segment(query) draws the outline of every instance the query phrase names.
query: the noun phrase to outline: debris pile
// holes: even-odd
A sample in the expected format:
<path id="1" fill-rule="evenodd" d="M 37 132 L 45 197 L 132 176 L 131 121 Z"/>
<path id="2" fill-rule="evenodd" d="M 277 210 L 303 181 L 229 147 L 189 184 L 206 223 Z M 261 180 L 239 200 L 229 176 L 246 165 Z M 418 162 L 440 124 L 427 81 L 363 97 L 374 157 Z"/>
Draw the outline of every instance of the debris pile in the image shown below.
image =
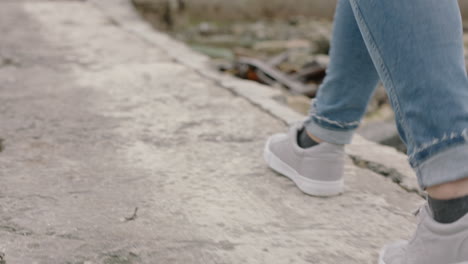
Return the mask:
<path id="1" fill-rule="evenodd" d="M 174 29 L 173 36 L 189 44 L 192 48 L 213 58 L 213 63 L 222 71 L 231 73 L 239 77 L 260 82 L 268 85 L 284 87 L 293 94 L 301 94 L 310 97 L 315 96 L 319 85 L 324 77 L 328 62 L 328 54 L 332 24 L 328 21 L 318 21 L 314 19 L 297 18 L 286 21 L 267 21 L 227 23 L 201 22 L 197 24 L 179 29 Z"/>
<path id="2" fill-rule="evenodd" d="M 211 57 L 215 66 L 221 71 L 229 73 L 241 78 L 256 81 L 284 91 L 284 98 L 280 99 L 296 110 L 304 114 L 308 112 L 310 98 L 315 97 L 319 86 L 324 79 L 329 62 L 329 53 L 332 26 L 332 22 L 313 18 L 291 18 L 286 21 L 282 20 L 264 20 L 252 22 L 231 22 L 227 23 L 202 21 L 198 23 L 188 24 L 183 27 L 175 28 L 170 33 L 176 38 L 187 43 L 194 49 Z M 381 87 L 369 107 L 369 112 L 377 111 L 380 107 L 388 102 L 384 91 Z"/>

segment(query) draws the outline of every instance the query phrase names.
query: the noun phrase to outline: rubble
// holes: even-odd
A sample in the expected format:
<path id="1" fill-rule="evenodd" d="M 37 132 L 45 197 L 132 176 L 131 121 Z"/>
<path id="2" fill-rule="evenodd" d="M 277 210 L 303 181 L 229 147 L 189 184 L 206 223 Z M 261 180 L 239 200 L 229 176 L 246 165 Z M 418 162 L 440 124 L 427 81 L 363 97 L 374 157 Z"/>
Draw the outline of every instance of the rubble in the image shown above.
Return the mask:
<path id="1" fill-rule="evenodd" d="M 287 88 L 294 94 L 304 94 L 311 95 L 316 93 L 317 89 L 317 85 L 305 85 L 298 81 L 291 78 L 280 71 L 269 65 L 259 60 L 250 58 L 239 58 L 236 63 L 236 68 L 238 71 L 238 76 L 268 84 L 272 85 L 277 83 Z"/>
<path id="2" fill-rule="evenodd" d="M 137 9 L 155 26 L 166 31 L 176 38 L 187 43 L 195 50 L 215 59 L 216 66 L 223 71 L 229 72 L 239 77 L 260 82 L 267 85 L 284 87 L 294 94 L 300 94 L 310 97 L 314 97 L 321 82 L 325 75 L 329 45 L 332 25 L 330 21 L 297 16 L 293 16 L 286 19 L 262 18 L 251 21 L 245 20 L 229 21 L 222 18 L 209 20 L 201 20 L 200 16 L 196 17 L 186 15 L 179 13 L 178 22 L 168 27 L 160 27 L 161 19 L 155 19 L 171 1 L 155 0 L 132 0 Z M 172 10 L 179 10 L 179 5 L 174 4 Z"/>
<path id="3" fill-rule="evenodd" d="M 308 52 L 309 51 L 311 47 L 310 43 L 306 40 L 300 39 L 294 39 L 292 40 L 279 40 L 261 41 L 256 43 L 253 47 L 253 49 L 257 51 L 261 51 L 271 53 L 269 52 L 274 53 L 283 52 L 287 50 L 296 49 L 303 49 L 307 51 Z"/>

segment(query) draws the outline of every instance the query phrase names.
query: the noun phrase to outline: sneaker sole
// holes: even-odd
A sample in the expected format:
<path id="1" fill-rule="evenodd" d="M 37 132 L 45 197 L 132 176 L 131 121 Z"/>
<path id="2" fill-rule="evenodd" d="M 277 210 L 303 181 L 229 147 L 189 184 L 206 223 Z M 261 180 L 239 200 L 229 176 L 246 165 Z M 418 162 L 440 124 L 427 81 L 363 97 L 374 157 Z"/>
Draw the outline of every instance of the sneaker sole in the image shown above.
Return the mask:
<path id="1" fill-rule="evenodd" d="M 325 197 L 336 196 L 343 193 L 344 189 L 344 180 L 334 181 L 321 181 L 313 180 L 301 175 L 295 170 L 280 159 L 274 153 L 270 151 L 269 147 L 270 143 L 270 138 L 265 146 L 264 153 L 264 158 L 269 167 L 275 171 L 287 177 L 292 180 L 301 191 L 309 195 L 314 196 Z"/>
<path id="2" fill-rule="evenodd" d="M 400 241 L 395 243 L 384 247 L 381 251 L 379 255 L 379 264 L 389 264 L 384 261 L 383 257 L 388 249 L 391 248 L 400 246 L 404 246 L 408 244 L 407 243 L 406 241 Z M 468 261 L 464 261 L 464 262 L 451 263 L 454 264 L 468 264 Z M 438 263 L 441 264 L 445 264 L 443 263 Z"/>

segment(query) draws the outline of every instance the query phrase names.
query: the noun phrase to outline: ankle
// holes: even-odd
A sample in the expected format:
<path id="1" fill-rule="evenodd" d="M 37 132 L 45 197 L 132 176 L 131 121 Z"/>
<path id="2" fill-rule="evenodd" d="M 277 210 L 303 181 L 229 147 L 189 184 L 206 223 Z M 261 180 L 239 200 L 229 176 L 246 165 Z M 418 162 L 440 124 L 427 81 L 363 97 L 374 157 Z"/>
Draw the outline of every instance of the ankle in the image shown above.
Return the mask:
<path id="1" fill-rule="evenodd" d="M 466 196 L 468 195 L 468 178 L 467 178 L 453 182 L 443 184 L 434 186 L 427 188 L 427 191 L 430 197 L 435 199 L 444 200 L 448 200 Z"/>

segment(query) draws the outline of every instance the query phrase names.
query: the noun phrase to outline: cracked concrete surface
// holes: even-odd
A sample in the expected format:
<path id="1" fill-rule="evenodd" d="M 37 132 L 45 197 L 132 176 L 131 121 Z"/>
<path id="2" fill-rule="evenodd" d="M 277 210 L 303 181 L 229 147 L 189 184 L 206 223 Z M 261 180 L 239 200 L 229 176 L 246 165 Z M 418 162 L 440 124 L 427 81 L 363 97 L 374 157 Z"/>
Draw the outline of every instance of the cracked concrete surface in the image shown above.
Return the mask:
<path id="1" fill-rule="evenodd" d="M 132 14 L 126 1 L 2 1 L 0 12 L 0 57 L 15 63 L 3 63 L 0 69 L 0 137 L 5 139 L 5 149 L 0 155 L 0 252 L 4 252 L 6 263 L 74 263 L 375 263 L 378 249 L 389 241 L 410 236 L 415 226 L 410 211 L 423 202 L 419 196 L 405 191 L 390 180 L 349 163 L 347 169 L 347 191 L 343 196 L 327 199 L 314 198 L 301 194 L 291 182 L 266 168 L 261 157 L 264 142 L 268 135 L 287 129 L 279 115 L 294 118 L 294 114 L 262 96 L 256 85 L 225 77 L 200 66 L 203 58 L 151 29 Z"/>

